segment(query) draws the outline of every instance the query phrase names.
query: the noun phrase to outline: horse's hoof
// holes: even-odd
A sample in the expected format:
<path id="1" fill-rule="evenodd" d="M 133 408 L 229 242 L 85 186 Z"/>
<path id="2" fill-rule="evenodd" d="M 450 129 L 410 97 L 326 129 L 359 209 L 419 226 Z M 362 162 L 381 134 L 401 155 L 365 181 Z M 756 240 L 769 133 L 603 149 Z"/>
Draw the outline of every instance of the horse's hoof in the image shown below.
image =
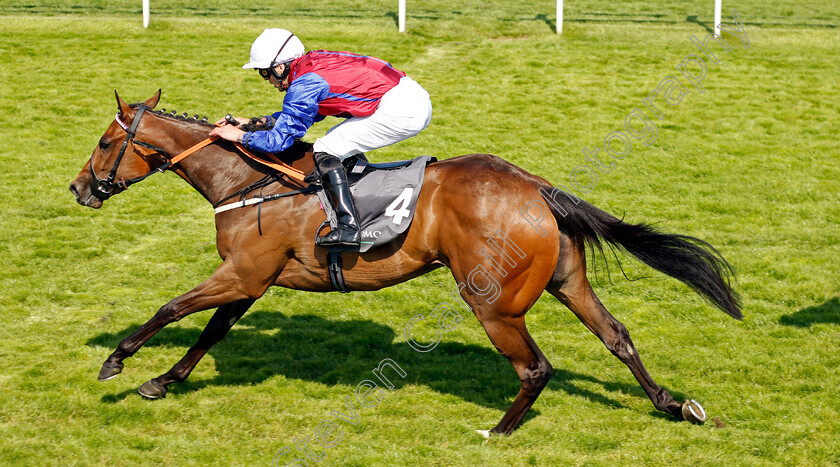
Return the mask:
<path id="1" fill-rule="evenodd" d="M 103 365 L 99 373 L 98 378 L 99 381 L 106 381 L 111 379 L 115 377 L 123 371 L 124 365 L 121 363 L 113 363 L 106 361 Z"/>
<path id="2" fill-rule="evenodd" d="M 167 391 L 166 387 L 162 385 L 153 379 L 148 381 L 138 388 L 138 393 L 145 398 L 150 399 L 157 399 L 162 398 L 166 396 Z"/>
<path id="3" fill-rule="evenodd" d="M 481 436 L 486 439 L 489 439 L 490 437 L 490 430 L 476 430 L 477 433 Z"/>
<path id="4" fill-rule="evenodd" d="M 706 413 L 700 404 L 692 399 L 684 401 L 681 408 L 682 414 L 684 419 L 694 424 L 701 425 L 706 421 Z"/>

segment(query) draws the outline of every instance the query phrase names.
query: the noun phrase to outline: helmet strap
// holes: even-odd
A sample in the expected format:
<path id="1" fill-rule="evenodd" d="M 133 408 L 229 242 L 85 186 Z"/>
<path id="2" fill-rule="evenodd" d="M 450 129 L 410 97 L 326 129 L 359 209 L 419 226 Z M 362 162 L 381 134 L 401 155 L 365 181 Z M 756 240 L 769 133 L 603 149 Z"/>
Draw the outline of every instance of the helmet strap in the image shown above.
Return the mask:
<path id="1" fill-rule="evenodd" d="M 294 34 L 290 34 L 290 35 L 284 42 L 281 46 L 271 63 L 270 68 L 272 68 L 278 64 L 281 64 L 279 63 L 275 63 L 275 62 L 282 52 L 285 47 L 289 42 L 295 36 Z M 284 63 L 286 62 L 282 62 L 280 63 Z"/>
<path id="2" fill-rule="evenodd" d="M 270 72 L 281 84 L 288 76 L 290 72 L 290 67 L 291 61 L 286 62 L 274 64 L 270 67 Z M 276 66 L 282 65 L 280 64 L 285 65 L 282 73 L 277 73 Z"/>

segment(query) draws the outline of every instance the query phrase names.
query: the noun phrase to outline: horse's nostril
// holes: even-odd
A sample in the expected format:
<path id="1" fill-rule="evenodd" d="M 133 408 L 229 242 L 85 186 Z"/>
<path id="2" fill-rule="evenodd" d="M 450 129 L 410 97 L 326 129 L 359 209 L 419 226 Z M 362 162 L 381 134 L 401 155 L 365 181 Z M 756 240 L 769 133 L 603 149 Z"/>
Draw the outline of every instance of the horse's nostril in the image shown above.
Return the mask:
<path id="1" fill-rule="evenodd" d="M 78 200 L 80 196 L 78 191 L 76 187 L 75 186 L 71 184 L 70 188 L 69 189 L 76 199 L 77 200 Z"/>

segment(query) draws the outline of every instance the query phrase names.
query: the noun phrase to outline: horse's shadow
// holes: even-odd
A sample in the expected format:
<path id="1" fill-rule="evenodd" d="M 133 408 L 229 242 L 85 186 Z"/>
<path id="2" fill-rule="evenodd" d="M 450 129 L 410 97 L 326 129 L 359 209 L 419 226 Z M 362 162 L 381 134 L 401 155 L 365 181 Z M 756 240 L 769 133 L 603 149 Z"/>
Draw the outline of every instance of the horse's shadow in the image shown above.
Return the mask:
<path id="1" fill-rule="evenodd" d="M 809 327 L 813 324 L 821 323 L 840 324 L 840 298 L 834 297 L 821 305 L 808 307 L 802 309 L 796 312 L 782 316 L 779 321 L 781 324 L 799 327 Z"/>
<path id="2" fill-rule="evenodd" d="M 505 411 L 521 387 L 515 372 L 507 360 L 493 349 L 444 341 L 446 336 L 435 349 L 425 353 L 416 351 L 404 342 L 393 343 L 396 334 L 390 327 L 368 320 L 333 321 L 310 315 L 288 317 L 279 312 L 255 311 L 245 316 L 229 334 L 209 351 L 215 362 L 217 374 L 214 378 L 170 385 L 170 394 L 188 393 L 212 385 L 247 385 L 262 382 L 276 375 L 331 385 L 339 384 L 354 387 L 366 378 L 379 383 L 371 371 L 385 358 L 393 359 L 407 374 L 404 379 L 391 372 L 390 379 L 397 388 L 410 384 L 425 386 L 437 392 L 451 394 L 473 403 Z M 579 387 L 574 381 L 596 383 L 606 390 L 646 397 L 640 387 L 617 382 L 607 382 L 591 376 L 556 368 L 548 389 L 556 389 L 613 407 L 622 408 L 622 404 L 603 394 Z M 148 342 L 145 346 L 172 346 L 188 348 L 195 343 L 202 331 L 198 328 L 169 327 L 162 330 Z M 89 340 L 86 344 L 112 349 L 136 327 L 131 326 L 117 333 L 104 333 Z M 104 402 L 115 402 L 129 396 L 132 390 L 102 397 Z M 540 413 L 532 410 L 526 420 Z"/>

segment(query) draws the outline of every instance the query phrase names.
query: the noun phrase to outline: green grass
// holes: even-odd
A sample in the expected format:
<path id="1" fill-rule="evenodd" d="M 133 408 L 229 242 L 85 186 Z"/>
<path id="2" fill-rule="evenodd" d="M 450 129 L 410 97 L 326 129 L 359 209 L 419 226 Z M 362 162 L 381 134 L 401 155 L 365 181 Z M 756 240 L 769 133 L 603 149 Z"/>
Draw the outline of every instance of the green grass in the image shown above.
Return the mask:
<path id="1" fill-rule="evenodd" d="M 518 381 L 508 362 L 495 351 L 477 321 L 469 316 L 431 353 L 417 353 L 406 345 L 402 330 L 409 319 L 445 300 L 455 283 L 445 269 L 383 291 L 338 296 L 272 289 L 202 361 L 186 383 L 172 387 L 167 399 L 146 402 L 133 389 L 170 368 L 196 339 L 211 313 L 196 314 L 163 330 L 127 363 L 125 373 L 107 384 L 95 381 L 99 366 L 117 343 L 170 299 L 204 280 L 218 265 L 211 207 L 175 175 L 153 177 L 95 211 L 76 205 L 67 190 L 115 113 L 114 88 L 129 101 L 144 100 L 163 87 L 163 108 L 210 115 L 259 115 L 279 109 L 282 99 L 255 74 L 240 70 L 252 40 L 266 27 L 282 26 L 299 33 L 307 47 L 357 51 L 385 58 L 425 85 L 436 110 L 431 126 L 418 137 L 371 154 L 379 162 L 427 154 L 442 158 L 473 152 L 490 152 L 559 184 L 567 184 L 571 170 L 586 162 L 580 149 L 600 144 L 685 56 L 697 52 L 689 36 L 706 36 L 712 2 L 568 1 L 563 36 L 554 35 L 554 2 L 429 2 L 409 8 L 408 34 L 396 33 L 396 2 L 261 2 L 259 7 L 218 1 L 153 3 L 152 26 L 142 29 L 137 1 L 41 2 L 4 0 L 0 7 L 0 256 L 0 463 L 14 465 L 267 465 L 276 451 L 314 432 L 384 357 L 396 360 L 408 374 L 378 406 L 359 409 L 357 426 L 342 424 L 343 440 L 326 452 L 325 465 L 562 465 L 571 464 L 828 465 L 840 462 L 840 371 L 840 219 L 836 129 L 840 118 L 838 6 L 826 0 L 800 5 L 778 1 L 724 2 L 724 9 L 737 8 L 752 43 L 748 50 L 728 35 L 734 50 L 709 67 L 703 95 L 692 92 L 658 122 L 658 139 L 648 148 L 637 145 L 583 197 L 604 210 L 712 242 L 737 269 L 746 319 L 739 323 L 711 308 L 682 285 L 623 258 L 627 281 L 610 260 L 611 276 L 593 270 L 600 299 L 627 326 L 652 377 L 678 397 L 695 397 L 718 422 L 695 427 L 657 414 L 628 370 L 555 299 L 544 296 L 528 315 L 529 330 L 557 371 L 521 428 L 508 438 L 478 439 L 473 430 L 493 427 L 518 391 Z M 311 140 L 328 130 L 328 122 L 312 128 Z"/>

